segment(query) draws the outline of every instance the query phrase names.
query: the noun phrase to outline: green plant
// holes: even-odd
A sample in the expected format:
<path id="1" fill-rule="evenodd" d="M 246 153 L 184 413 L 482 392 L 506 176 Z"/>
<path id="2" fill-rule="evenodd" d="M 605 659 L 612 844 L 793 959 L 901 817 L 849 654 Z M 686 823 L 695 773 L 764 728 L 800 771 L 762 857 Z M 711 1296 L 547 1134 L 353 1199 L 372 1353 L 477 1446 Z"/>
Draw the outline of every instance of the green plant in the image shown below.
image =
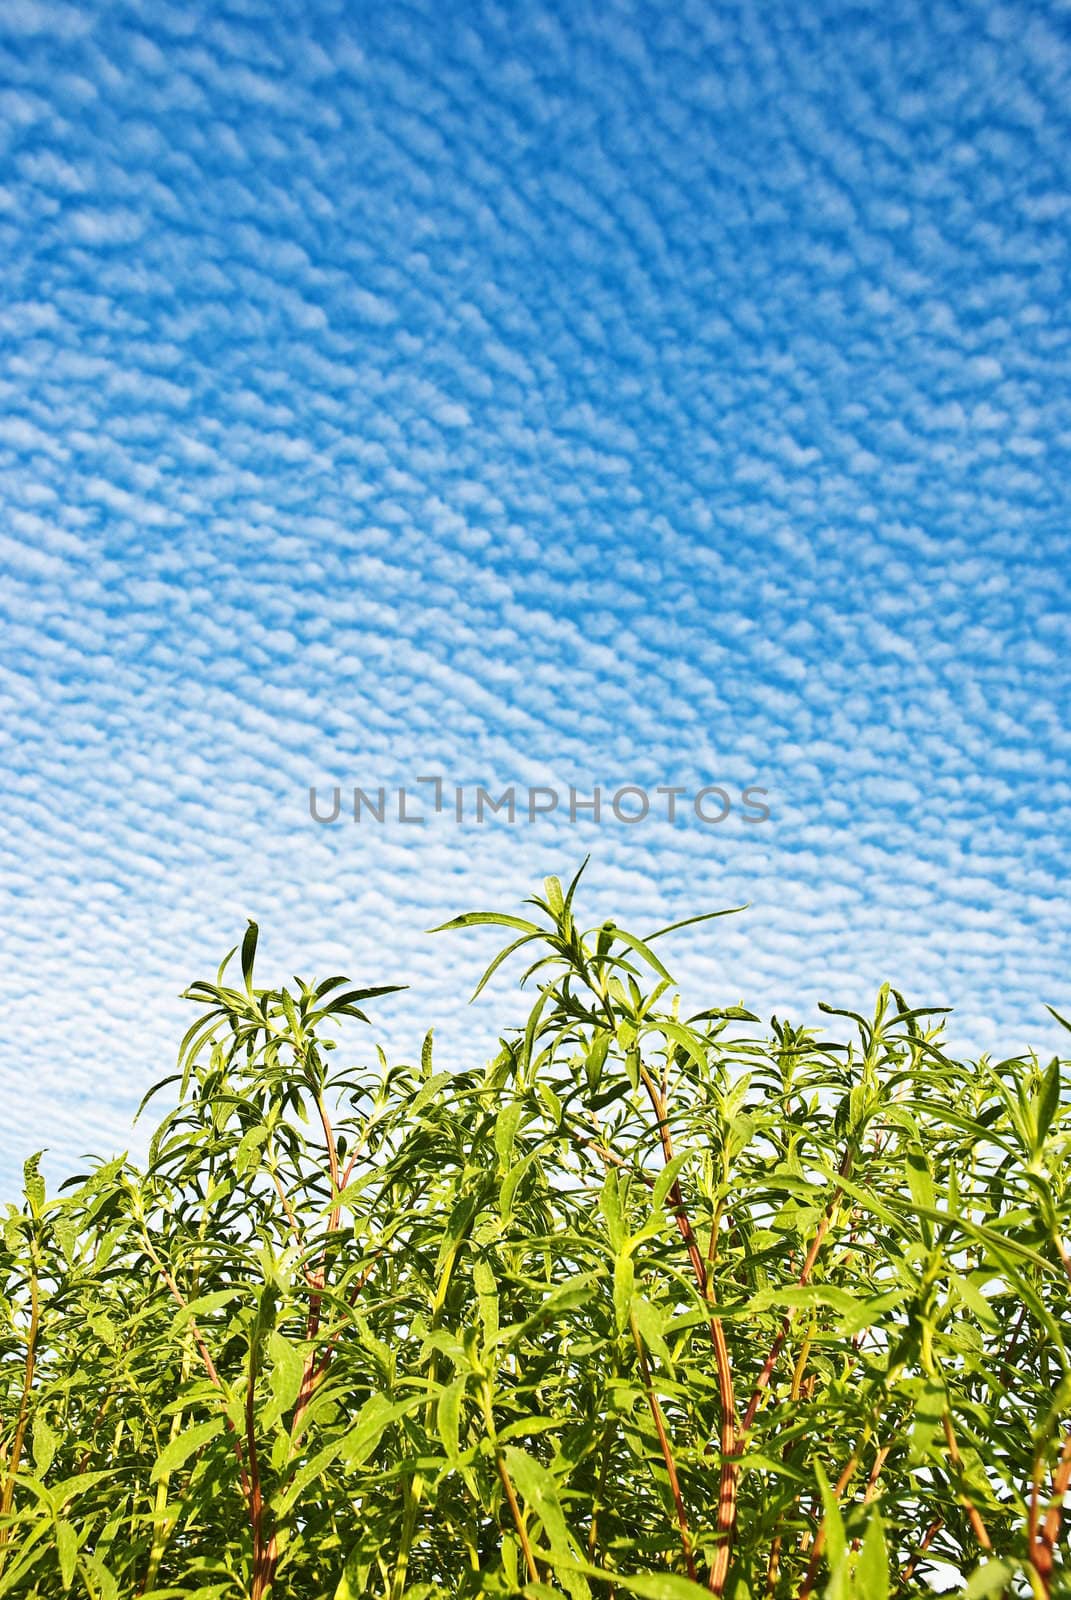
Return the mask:
<path id="1" fill-rule="evenodd" d="M 1068 1593 L 1063 1501 L 1071 1482 L 1069 1115 L 1058 1061 L 957 1062 L 945 1052 L 938 1018 L 884 987 L 871 1017 L 825 1009 L 854 1031 L 848 1043 L 730 1007 L 683 1016 L 655 944 L 610 923 L 582 931 L 569 892 L 549 878 L 530 918 L 478 913 L 447 925 L 505 927 L 511 940 L 482 978 L 525 951 L 536 1004 L 482 1072 L 436 1071 L 429 1034 L 419 1066 L 357 1067 L 342 1034 L 385 989 L 351 989 L 345 979 L 267 989 L 254 982 L 255 926 L 242 941 L 240 983 L 194 983 L 198 1014 L 181 1047 L 174 1106 L 154 1134 L 144 1172 L 123 1158 L 99 1166 L 49 1200 L 32 1159 L 22 1205 L 8 1207 L 0 1257 L 0 1596 L 228 1596 L 404 1600 L 433 1596 L 777 1597 L 881 1600 L 928 1592 L 936 1560 L 951 1565 L 968 1596 Z"/>

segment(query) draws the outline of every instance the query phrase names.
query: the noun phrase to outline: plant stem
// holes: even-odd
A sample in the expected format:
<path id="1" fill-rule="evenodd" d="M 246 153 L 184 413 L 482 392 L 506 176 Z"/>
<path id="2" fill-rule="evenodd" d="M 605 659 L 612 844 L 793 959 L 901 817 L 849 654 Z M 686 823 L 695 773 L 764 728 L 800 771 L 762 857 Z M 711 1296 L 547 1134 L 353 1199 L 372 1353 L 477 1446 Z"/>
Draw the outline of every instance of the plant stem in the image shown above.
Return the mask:
<path id="1" fill-rule="evenodd" d="M 1046 1600 L 1050 1594 L 1055 1548 L 1059 1538 L 1062 1521 L 1064 1500 L 1071 1486 L 1071 1429 L 1066 1435 L 1059 1460 L 1054 1473 L 1049 1506 L 1043 1523 L 1038 1527 L 1038 1503 L 1040 1490 L 1038 1462 L 1035 1468 L 1028 1522 L 1028 1558 Z M 1071 1257 L 1060 1235 L 1056 1232 L 1054 1239 L 1060 1260 L 1069 1279 L 1071 1279 Z"/>
<path id="2" fill-rule="evenodd" d="M 983 1549 L 987 1551 L 992 1550 L 992 1544 L 984 1523 L 980 1514 L 963 1485 L 963 1463 L 954 1432 L 950 1413 L 946 1406 L 942 1416 L 942 1424 L 950 1458 L 960 1477 L 961 1483 L 961 1500 L 966 1510 L 975 1535 Z"/>
<path id="3" fill-rule="evenodd" d="M 790 1331 L 792 1320 L 791 1309 L 784 1314 L 781 1326 L 757 1380 L 743 1420 L 742 1431 L 746 1433 L 754 1421 L 763 1393 L 769 1382 L 775 1365 Z M 823 1242 L 836 1214 L 837 1209 L 844 1190 L 838 1185 L 826 1208 L 796 1282 L 796 1287 L 803 1287 L 808 1283 Z M 839 1177 L 846 1178 L 851 1168 L 852 1152 L 850 1145 L 846 1150 L 839 1169 Z"/>
<path id="4" fill-rule="evenodd" d="M 524 1520 L 499 1442 L 494 1421 L 492 1396 L 488 1385 L 485 1381 L 480 1387 L 480 1401 L 494 1453 L 497 1473 L 503 1489 L 522 1551 L 530 1581 L 537 1584 L 540 1580 L 540 1576 Z"/>
<path id="5" fill-rule="evenodd" d="M 1028 1529 L 1028 1557 L 1046 1600 L 1051 1593 L 1055 1548 L 1059 1538 L 1065 1497 L 1071 1487 L 1071 1430 L 1065 1438 L 1061 1454 L 1054 1473 L 1049 1505 L 1043 1523 L 1039 1526 L 1038 1504 L 1039 1492 L 1038 1475 L 1036 1471 L 1031 1500 Z"/>
<path id="6" fill-rule="evenodd" d="M 30 1289 L 31 1305 L 21 1395 L 7 1469 L 7 1474 L 0 1497 L 0 1516 L 7 1517 L 13 1505 L 15 1484 L 24 1444 L 36 1364 L 37 1348 L 40 1330 L 40 1291 L 37 1244 L 33 1242 L 31 1249 Z M 0 1528 L 0 1550 L 7 1543 L 9 1528 Z"/>
<path id="7" fill-rule="evenodd" d="M 146 1232 L 141 1229 L 141 1243 L 147 1254 L 156 1266 L 169 1292 L 181 1310 L 185 1310 L 188 1303 L 173 1276 L 161 1260 L 151 1243 Z M 225 1400 L 226 1391 L 195 1319 L 190 1316 L 188 1325 L 207 1375 L 214 1386 Z M 232 1436 L 232 1443 L 238 1464 L 242 1491 L 248 1506 L 250 1502 L 250 1486 L 241 1438 L 229 1414 L 224 1410 L 226 1425 Z"/>
<path id="8" fill-rule="evenodd" d="M 504 1490 L 521 1546 L 530 1580 L 535 1583 L 539 1583 L 539 1571 L 535 1561 L 527 1531 L 515 1492 L 501 1453 L 496 1450 L 496 1465 L 499 1477 Z"/>
<path id="9" fill-rule="evenodd" d="M 642 1380 L 654 1422 L 664 1463 L 666 1467 L 675 1508 L 687 1573 L 692 1582 L 696 1582 L 696 1571 L 687 1514 L 680 1486 L 677 1468 L 663 1413 L 655 1391 L 649 1364 L 634 1317 L 630 1315 L 630 1327 L 638 1358 Z"/>
<path id="10" fill-rule="evenodd" d="M 165 1473 L 157 1486 L 153 1509 L 153 1536 L 146 1576 L 139 1593 L 144 1593 L 153 1589 L 173 1529 L 178 1515 L 177 1511 L 168 1516 L 167 1509 L 170 1480 L 170 1473 Z M 192 1362 L 192 1336 L 188 1327 L 183 1339 L 183 1352 L 180 1367 L 180 1389 L 187 1380 Z M 168 1435 L 168 1443 L 173 1442 L 181 1430 L 183 1413 L 178 1409 L 173 1415 Z"/>
<path id="11" fill-rule="evenodd" d="M 251 1600 L 261 1600 L 270 1593 L 274 1580 L 275 1561 L 269 1554 L 264 1538 L 264 1507 L 260 1475 L 258 1446 L 256 1437 L 255 1390 L 259 1361 L 259 1345 L 260 1331 L 259 1326 L 254 1329 L 250 1344 L 245 1403 L 245 1432 L 250 1488 L 249 1506 L 253 1545 L 253 1580 Z"/>
<path id="12" fill-rule="evenodd" d="M 736 1514 L 739 1439 L 731 1364 L 722 1324 L 714 1309 L 711 1282 L 684 1201 L 680 1183 L 676 1180 L 667 1194 L 666 1205 L 672 1212 L 687 1250 L 699 1292 L 713 1310 L 708 1325 L 714 1350 L 721 1417 L 720 1441 L 722 1462 L 720 1475 L 717 1517 L 718 1544 L 710 1575 L 709 1590 L 718 1597 L 723 1593 L 727 1578 Z M 664 1161 L 667 1165 L 673 1158 L 673 1146 L 667 1118 L 666 1104 L 658 1085 L 641 1061 L 640 1073 L 657 1120 Z"/>
<path id="13" fill-rule="evenodd" d="M 610 1448 L 614 1429 L 611 1421 L 604 1430 L 602 1441 L 602 1456 L 596 1488 L 592 1504 L 592 1513 L 587 1545 L 589 1560 L 594 1561 L 598 1550 L 598 1516 L 601 1508 L 610 1461 Z"/>
<path id="14" fill-rule="evenodd" d="M 918 1548 L 912 1555 L 901 1572 L 897 1585 L 897 1590 L 910 1580 L 919 1562 L 930 1546 L 943 1524 L 943 1519 L 939 1516 L 932 1520 Z"/>
<path id="15" fill-rule="evenodd" d="M 807 1600 L 813 1590 L 826 1540 L 826 1520 L 824 1516 L 815 1536 L 808 1566 L 797 1600 Z M 833 1488 L 833 1495 L 838 1501 L 857 1469 L 859 1452 L 857 1448 L 846 1464 Z"/>

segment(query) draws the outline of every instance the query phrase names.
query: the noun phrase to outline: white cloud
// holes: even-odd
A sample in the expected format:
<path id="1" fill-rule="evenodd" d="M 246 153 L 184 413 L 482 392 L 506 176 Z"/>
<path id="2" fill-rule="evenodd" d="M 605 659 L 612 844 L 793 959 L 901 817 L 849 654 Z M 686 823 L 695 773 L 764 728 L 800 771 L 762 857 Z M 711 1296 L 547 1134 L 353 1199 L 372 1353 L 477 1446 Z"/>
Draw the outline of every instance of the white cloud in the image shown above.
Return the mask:
<path id="1" fill-rule="evenodd" d="M 752 911 L 680 938 L 677 966 L 696 1005 L 743 998 L 767 1013 L 866 1002 L 886 977 L 919 1002 L 955 1002 L 965 1049 L 1058 1042 L 1041 1002 L 1067 1007 L 1067 513 L 1066 305 L 1061 273 L 1071 57 L 1050 26 L 1020 5 L 988 14 L 992 47 L 967 8 L 946 8 L 939 38 L 921 11 L 896 28 L 838 11 L 837 46 L 774 12 L 560 14 L 526 5 L 464 23 L 441 9 L 286 21 L 258 0 L 201 28 L 186 7 L 7 2 L 0 20 L 0 130 L 10 202 L 0 212 L 0 516 L 5 892 L 0 947 L 13 988 L 0 1081 L 16 1088 L 3 1136 L 6 1167 L 47 1142 L 57 1177 L 81 1148 L 122 1146 L 136 1098 L 169 1064 L 184 1019 L 177 992 L 260 917 L 271 972 L 333 968 L 415 985 L 382 1009 L 388 1039 L 410 1051 L 434 1021 L 445 1060 L 477 1055 L 524 1005 L 503 979 L 471 1015 L 458 1008 L 480 968 L 481 942 L 429 940 L 422 930 L 467 905 L 514 904 L 548 869 L 568 873 L 591 848 L 590 910 L 645 924 L 748 899 Z M 507 785 L 761 783 L 774 809 L 769 825 L 490 823 L 316 827 L 306 814 L 309 783 L 394 787 L 426 771 L 497 794 Z"/>

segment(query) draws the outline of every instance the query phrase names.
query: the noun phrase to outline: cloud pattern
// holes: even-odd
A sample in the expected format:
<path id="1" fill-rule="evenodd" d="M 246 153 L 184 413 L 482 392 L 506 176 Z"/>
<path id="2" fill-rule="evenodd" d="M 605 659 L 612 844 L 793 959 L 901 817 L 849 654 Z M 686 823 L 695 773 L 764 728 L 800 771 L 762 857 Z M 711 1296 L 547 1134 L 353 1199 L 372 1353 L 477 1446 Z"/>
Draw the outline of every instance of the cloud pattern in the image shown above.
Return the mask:
<path id="1" fill-rule="evenodd" d="M 813 1021 L 816 999 L 864 1005 L 887 977 L 918 1003 L 954 1003 L 956 1044 L 1005 1052 L 1059 1044 L 1042 1002 L 1067 1007 L 1070 371 L 1071 33 L 1067 3 L 648 3 L 376 6 L 332 0 L 6 0 L 0 11 L 0 696 L 5 782 L 0 939 L 7 979 L 0 1178 L 9 1193 L 23 1155 L 44 1144 L 56 1179 L 86 1150 L 123 1148 L 142 1091 L 169 1070 L 186 1009 L 176 996 L 259 918 L 267 972 L 339 970 L 414 987 L 380 1011 L 382 1036 L 409 1051 L 432 1020 L 446 1062 L 483 1057 L 503 1019 L 522 1015 L 505 979 L 465 1011 L 488 941 L 425 937 L 428 925 L 476 904 L 515 908 L 520 889 L 591 854 L 589 907 L 644 928 L 709 907 L 750 902 L 748 913 L 678 937 L 673 963 L 695 1004 L 748 1003 Z M 398 785 L 435 772 L 466 788 L 757 785 L 769 790 L 770 821 L 581 821 L 313 824 L 307 790 Z"/>

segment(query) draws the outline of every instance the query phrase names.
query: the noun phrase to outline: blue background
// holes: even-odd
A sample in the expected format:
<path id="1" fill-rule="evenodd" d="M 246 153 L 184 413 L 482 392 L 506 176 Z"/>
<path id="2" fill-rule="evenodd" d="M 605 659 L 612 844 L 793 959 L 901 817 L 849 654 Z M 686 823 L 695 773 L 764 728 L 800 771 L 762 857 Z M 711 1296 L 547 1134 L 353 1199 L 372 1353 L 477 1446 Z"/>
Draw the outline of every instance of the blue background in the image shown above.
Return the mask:
<path id="1" fill-rule="evenodd" d="M 1067 4 L 335 4 L 5 0 L 0 10 L 0 523 L 4 801 L 0 941 L 5 976 L 3 1182 L 41 1144 L 54 1182 L 83 1151 L 123 1148 L 139 1093 L 170 1068 L 186 1010 L 176 996 L 260 918 L 266 977 L 339 970 L 415 988 L 377 1013 L 391 1048 L 409 1051 L 434 1020 L 444 1064 L 481 1058 L 524 1006 L 504 978 L 472 1012 L 461 1006 L 494 939 L 426 938 L 425 927 L 469 906 L 517 904 L 545 871 L 571 872 L 591 850 L 587 906 L 638 928 L 745 900 L 752 909 L 667 945 L 693 1007 L 739 1000 L 813 1022 L 815 999 L 859 1006 L 889 977 L 916 1003 L 954 1003 L 953 1044 L 1004 1053 L 1059 1041 L 1042 1002 L 1071 1008 L 1067 977 L 1069 296 L 1071 33 Z M 770 790 L 768 824 L 504 822 L 315 826 L 308 817 L 308 786 L 399 784 L 429 772 L 464 786 L 754 783 Z"/>

